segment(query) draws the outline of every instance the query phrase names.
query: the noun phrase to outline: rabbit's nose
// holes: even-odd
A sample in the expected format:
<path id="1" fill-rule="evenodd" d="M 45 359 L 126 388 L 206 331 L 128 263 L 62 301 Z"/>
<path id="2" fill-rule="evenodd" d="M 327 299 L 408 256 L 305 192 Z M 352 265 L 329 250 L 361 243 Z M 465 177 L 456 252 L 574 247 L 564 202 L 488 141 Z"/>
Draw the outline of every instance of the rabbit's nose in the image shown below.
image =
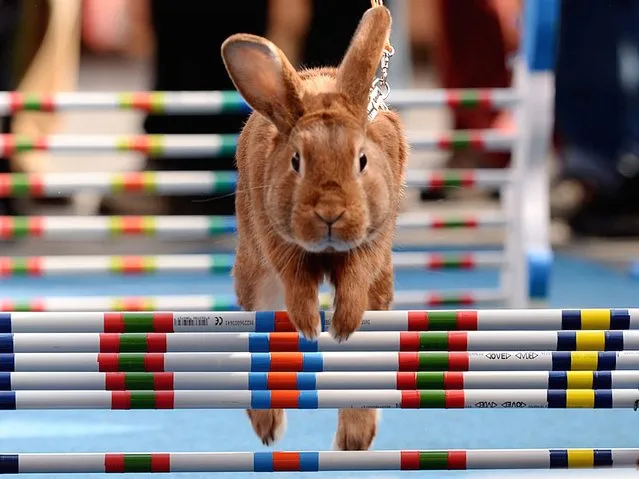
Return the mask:
<path id="1" fill-rule="evenodd" d="M 325 223 L 329 227 L 335 223 L 345 214 L 345 210 L 336 210 L 330 211 L 326 209 L 320 208 L 315 210 L 315 215 Z"/>

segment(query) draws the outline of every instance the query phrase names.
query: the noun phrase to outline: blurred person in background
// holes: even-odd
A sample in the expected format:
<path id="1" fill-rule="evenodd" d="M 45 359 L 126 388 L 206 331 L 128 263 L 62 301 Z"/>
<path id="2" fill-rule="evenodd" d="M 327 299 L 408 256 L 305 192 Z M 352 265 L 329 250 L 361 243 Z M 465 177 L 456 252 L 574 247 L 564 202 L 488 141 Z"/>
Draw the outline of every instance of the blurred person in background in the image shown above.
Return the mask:
<path id="1" fill-rule="evenodd" d="M 18 25 L 20 17 L 20 6 L 21 0 L 4 0 L 0 2 L 0 91 L 12 91 L 15 87 L 14 70 L 16 39 L 18 31 Z M 10 215 L 14 214 L 14 203 L 12 199 L 6 198 L 0 198 L 0 215 Z M 11 130 L 11 116 L 2 116 L 0 119 L 0 134 L 8 134 Z M 11 171 L 10 166 L 10 158 L 4 157 L 0 157 L 0 173 L 8 173 Z"/>
<path id="2" fill-rule="evenodd" d="M 511 88 L 512 74 L 508 59 L 519 49 L 519 32 L 516 21 L 520 12 L 521 0 L 465 0 L 461 1 L 431 0 L 428 5 L 424 4 L 422 8 L 428 8 L 433 17 L 432 51 L 433 64 L 441 87 L 447 89 L 478 89 Z M 452 130 L 511 128 L 512 119 L 508 111 L 480 107 L 466 108 L 462 107 L 450 109 L 452 116 Z M 481 152 L 464 150 L 452 152 L 446 162 L 445 168 L 505 168 L 510 164 L 510 152 Z M 447 196 L 445 191 L 434 191 L 422 190 L 421 195 L 423 200 L 441 199 Z"/>
<path id="3" fill-rule="evenodd" d="M 639 0 L 618 0 L 603 2 L 585 2 L 581 0 L 562 0 L 556 71 L 556 124 L 560 142 L 560 174 L 552 189 L 552 208 L 554 216 L 566 219 L 575 234 L 589 236 L 639 236 Z"/>

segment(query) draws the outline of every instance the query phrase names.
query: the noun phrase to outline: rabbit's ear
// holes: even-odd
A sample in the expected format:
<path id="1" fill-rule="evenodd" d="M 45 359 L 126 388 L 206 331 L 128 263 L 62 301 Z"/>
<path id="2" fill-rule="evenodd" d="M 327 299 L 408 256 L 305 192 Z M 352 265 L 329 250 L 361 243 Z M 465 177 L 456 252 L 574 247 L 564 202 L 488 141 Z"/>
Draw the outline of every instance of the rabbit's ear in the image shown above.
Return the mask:
<path id="1" fill-rule="evenodd" d="M 299 117 L 303 114 L 302 103 L 302 85 L 300 77 L 286 57 L 273 43 L 261 37 L 248 34 L 237 34 L 230 37 L 222 44 L 221 51 L 222 57 L 229 75 L 238 91 L 253 109 L 270 119 L 280 131 L 285 132 L 290 130 Z"/>
<path id="2" fill-rule="evenodd" d="M 389 10 L 385 7 L 374 7 L 366 11 L 361 20 L 338 71 L 337 84 L 340 91 L 355 105 L 359 108 L 366 108 L 372 82 L 380 62 L 383 50 L 391 30 L 391 16 Z"/>

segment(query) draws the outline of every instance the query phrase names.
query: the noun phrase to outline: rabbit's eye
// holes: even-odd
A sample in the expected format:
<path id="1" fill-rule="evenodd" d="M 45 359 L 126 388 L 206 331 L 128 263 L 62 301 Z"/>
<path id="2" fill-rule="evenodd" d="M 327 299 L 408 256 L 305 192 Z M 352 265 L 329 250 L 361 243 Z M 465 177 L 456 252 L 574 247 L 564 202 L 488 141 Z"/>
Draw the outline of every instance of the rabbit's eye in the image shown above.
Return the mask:
<path id="1" fill-rule="evenodd" d="M 364 171 L 367 165 L 367 158 L 365 154 L 363 152 L 360 156 L 359 160 L 359 164 L 360 172 Z"/>
<path id="2" fill-rule="evenodd" d="M 291 165 L 294 171 L 299 173 L 300 167 L 300 158 L 298 153 L 297 152 L 292 156 L 291 161 Z"/>

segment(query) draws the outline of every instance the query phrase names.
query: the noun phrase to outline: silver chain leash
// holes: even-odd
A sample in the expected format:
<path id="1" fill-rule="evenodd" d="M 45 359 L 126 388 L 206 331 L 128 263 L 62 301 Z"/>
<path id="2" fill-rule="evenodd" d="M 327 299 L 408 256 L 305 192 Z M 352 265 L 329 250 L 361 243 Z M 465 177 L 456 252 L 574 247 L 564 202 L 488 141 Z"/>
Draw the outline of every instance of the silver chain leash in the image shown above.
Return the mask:
<path id="1" fill-rule="evenodd" d="M 371 88 L 369 96 L 369 101 L 367 111 L 369 121 L 374 120 L 380 110 L 389 110 L 386 104 L 386 100 L 390 94 L 391 90 L 388 81 L 388 74 L 390 59 L 395 53 L 392 46 L 390 50 L 384 49 L 381 60 L 380 69 L 380 77 L 374 79 Z"/>

